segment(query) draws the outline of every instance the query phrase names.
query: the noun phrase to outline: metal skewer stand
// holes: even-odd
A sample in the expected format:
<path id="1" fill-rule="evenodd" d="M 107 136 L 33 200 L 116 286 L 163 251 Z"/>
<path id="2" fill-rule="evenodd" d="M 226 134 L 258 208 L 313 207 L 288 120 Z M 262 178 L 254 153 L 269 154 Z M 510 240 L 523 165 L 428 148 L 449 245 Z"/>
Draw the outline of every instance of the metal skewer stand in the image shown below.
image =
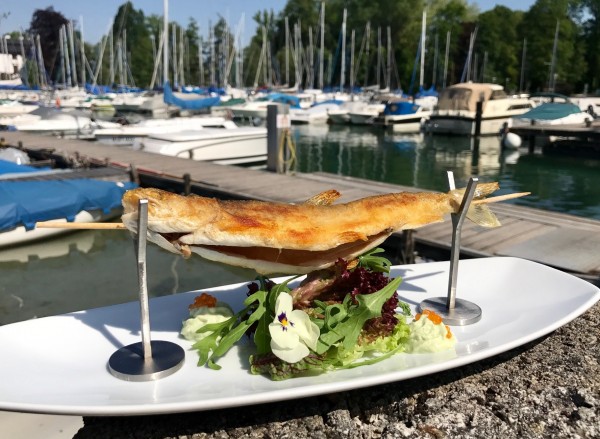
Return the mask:
<path id="1" fill-rule="evenodd" d="M 453 228 L 451 252 L 448 291 L 447 297 L 437 297 L 426 299 L 419 304 L 419 310 L 430 309 L 439 314 L 442 318 L 445 324 L 459 326 L 469 325 L 477 322 L 481 319 L 482 311 L 480 307 L 474 303 L 463 299 L 456 298 L 456 290 L 458 270 L 458 265 L 460 257 L 460 249 L 461 229 L 469 207 L 474 195 L 478 180 L 477 178 L 471 178 L 468 184 L 460 207 L 457 213 L 451 214 Z M 453 174 L 448 172 L 450 191 L 455 189 Z"/>
<path id="2" fill-rule="evenodd" d="M 149 305 L 148 298 L 146 260 L 146 252 L 148 217 L 148 200 L 144 199 L 139 201 L 138 220 L 138 230 L 136 244 L 136 251 L 141 312 L 141 329 L 142 341 L 121 348 L 112 354 L 108 363 L 108 368 L 111 374 L 120 379 L 139 382 L 156 380 L 171 375 L 182 367 L 185 356 L 183 348 L 173 342 L 151 340 L 150 335 Z"/>

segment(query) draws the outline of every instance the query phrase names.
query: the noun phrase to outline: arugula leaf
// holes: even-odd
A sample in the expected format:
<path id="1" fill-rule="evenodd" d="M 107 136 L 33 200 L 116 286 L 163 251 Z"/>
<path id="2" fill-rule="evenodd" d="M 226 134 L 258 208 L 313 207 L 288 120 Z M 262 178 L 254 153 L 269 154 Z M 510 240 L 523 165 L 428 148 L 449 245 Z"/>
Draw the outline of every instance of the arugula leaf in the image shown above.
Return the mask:
<path id="1" fill-rule="evenodd" d="M 221 368 L 215 362 L 216 359 L 224 355 L 265 312 L 266 292 L 259 290 L 244 301 L 245 308 L 226 321 L 219 323 L 206 325 L 198 330 L 201 332 L 210 332 L 207 336 L 192 346 L 199 351 L 199 366 L 206 364 L 212 369 L 217 370 Z M 251 311 L 253 311 L 248 318 L 244 320 L 241 318 Z"/>
<path id="2" fill-rule="evenodd" d="M 353 304 L 349 295 L 344 300 L 343 305 L 336 304 L 327 306 L 325 310 L 325 323 L 321 329 L 321 333 L 317 345 L 317 354 L 322 354 L 341 341 L 343 349 L 349 350 L 354 347 L 360 335 L 362 329 L 367 320 L 381 316 L 381 311 L 384 304 L 396 291 L 402 279 L 399 277 L 394 279 L 385 287 L 375 293 L 363 295 L 359 294 L 355 296 L 358 304 Z M 322 306 L 321 302 L 318 306 Z"/>
<path id="3" fill-rule="evenodd" d="M 377 254 L 385 251 L 381 248 L 374 248 L 358 257 L 358 265 L 366 269 L 376 272 L 382 272 L 389 273 L 392 264 L 388 259 L 381 256 L 373 256 Z"/>

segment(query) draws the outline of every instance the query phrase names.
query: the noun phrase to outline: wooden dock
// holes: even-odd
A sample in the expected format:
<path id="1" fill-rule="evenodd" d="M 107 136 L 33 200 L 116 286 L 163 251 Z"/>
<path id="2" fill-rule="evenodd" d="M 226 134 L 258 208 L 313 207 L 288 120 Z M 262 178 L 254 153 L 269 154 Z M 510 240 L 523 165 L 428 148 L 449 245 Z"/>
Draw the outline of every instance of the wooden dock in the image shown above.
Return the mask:
<path id="1" fill-rule="evenodd" d="M 6 144 L 21 147 L 32 154 L 69 163 L 112 167 L 124 170 L 132 170 L 142 185 L 160 187 L 182 192 L 186 189 L 202 195 L 233 199 L 252 199 L 293 203 L 302 202 L 314 194 L 333 188 L 342 192 L 341 203 L 376 194 L 405 191 L 416 192 L 418 188 L 408 187 L 322 173 L 286 175 L 240 167 L 226 166 L 165 156 L 92 142 L 60 139 L 17 132 L 1 132 Z M 600 221 L 498 202 L 493 208 L 504 227 L 485 229 L 466 221 L 462 230 L 461 255 L 466 257 L 513 256 L 529 259 L 596 281 L 600 272 Z M 448 252 L 451 242 L 452 229 L 449 221 L 420 228 L 413 233 L 418 252 L 438 251 Z M 394 237 L 396 243 L 402 234 Z"/>
<path id="2" fill-rule="evenodd" d="M 577 155 L 587 155 L 596 157 L 600 156 L 600 120 L 596 120 L 587 125 L 578 124 L 570 125 L 544 125 L 542 124 L 510 128 L 510 131 L 518 135 L 522 138 L 530 153 L 534 151 L 537 146 L 543 146 L 544 152 L 551 153 L 569 153 Z"/>

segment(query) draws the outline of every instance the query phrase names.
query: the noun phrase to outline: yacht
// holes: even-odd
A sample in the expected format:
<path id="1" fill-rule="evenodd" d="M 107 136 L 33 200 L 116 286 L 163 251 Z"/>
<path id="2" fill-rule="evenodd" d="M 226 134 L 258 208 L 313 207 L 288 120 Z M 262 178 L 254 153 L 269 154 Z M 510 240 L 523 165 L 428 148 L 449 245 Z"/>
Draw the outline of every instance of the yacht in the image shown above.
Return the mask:
<path id="1" fill-rule="evenodd" d="M 467 135 L 476 135 L 477 109 L 478 103 L 481 102 L 481 121 L 479 135 L 496 135 L 502 130 L 504 125 L 512 117 L 520 115 L 534 107 L 534 102 L 526 96 L 508 96 L 501 85 L 488 83 L 473 83 L 469 82 L 452 85 L 441 92 L 436 107 L 430 116 L 426 128 L 431 133 Z"/>

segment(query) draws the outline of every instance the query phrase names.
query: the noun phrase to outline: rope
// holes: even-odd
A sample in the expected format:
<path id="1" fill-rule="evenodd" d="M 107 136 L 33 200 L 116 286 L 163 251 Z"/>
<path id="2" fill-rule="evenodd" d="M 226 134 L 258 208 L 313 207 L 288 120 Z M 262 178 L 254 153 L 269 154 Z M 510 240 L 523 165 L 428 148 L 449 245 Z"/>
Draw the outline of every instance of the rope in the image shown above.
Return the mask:
<path id="1" fill-rule="evenodd" d="M 279 144 L 278 153 L 278 162 L 282 164 L 285 172 L 292 170 L 295 167 L 297 158 L 296 153 L 296 148 L 294 143 L 291 137 L 291 130 L 288 128 L 283 131 Z M 286 146 L 290 158 L 285 159 L 286 151 Z"/>

